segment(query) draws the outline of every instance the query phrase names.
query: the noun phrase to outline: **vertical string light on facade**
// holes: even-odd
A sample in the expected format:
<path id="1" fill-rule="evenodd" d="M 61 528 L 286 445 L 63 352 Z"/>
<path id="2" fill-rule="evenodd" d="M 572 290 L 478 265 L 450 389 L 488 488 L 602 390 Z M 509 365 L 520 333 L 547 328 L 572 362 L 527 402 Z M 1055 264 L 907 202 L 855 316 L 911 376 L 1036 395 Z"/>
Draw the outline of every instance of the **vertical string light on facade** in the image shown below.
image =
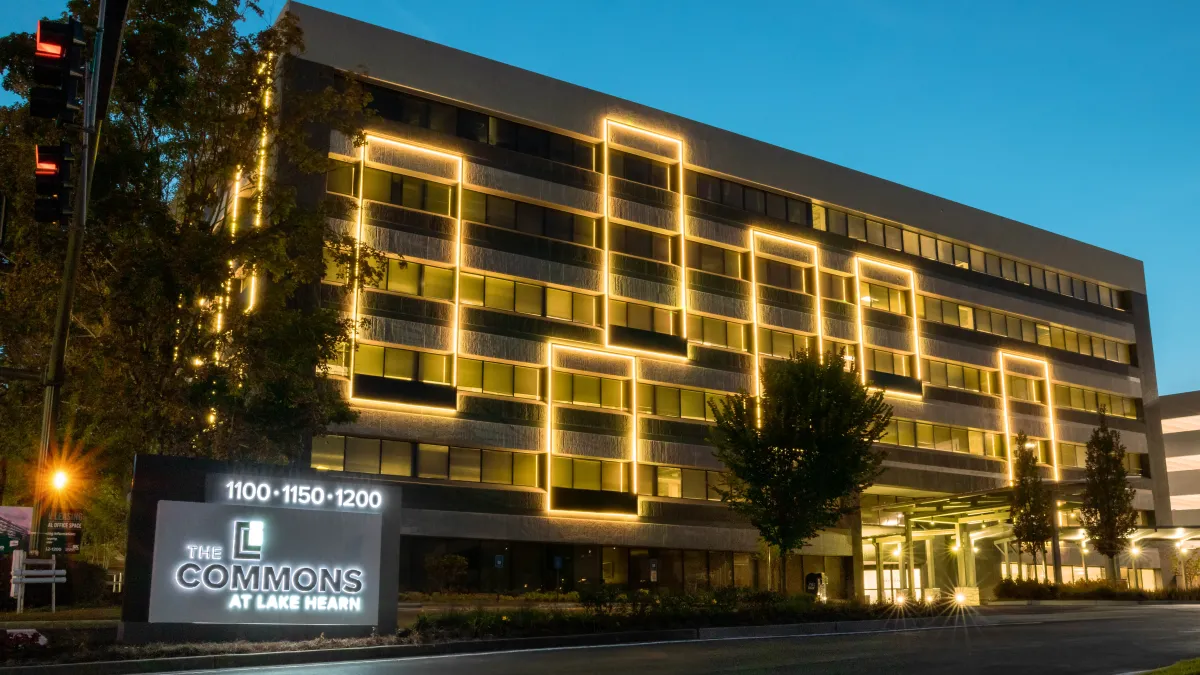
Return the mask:
<path id="1" fill-rule="evenodd" d="M 255 212 L 252 226 L 256 229 L 261 228 L 265 201 L 265 178 L 268 138 L 268 129 L 267 118 L 271 105 L 271 88 L 273 84 L 270 75 L 270 65 L 273 54 L 267 53 L 265 62 L 260 66 L 259 73 L 264 77 L 263 88 L 263 127 L 260 135 L 257 161 L 256 194 Z M 255 307 L 257 300 L 257 274 L 252 273 L 250 279 L 250 292 L 245 312 L 250 313 Z"/>

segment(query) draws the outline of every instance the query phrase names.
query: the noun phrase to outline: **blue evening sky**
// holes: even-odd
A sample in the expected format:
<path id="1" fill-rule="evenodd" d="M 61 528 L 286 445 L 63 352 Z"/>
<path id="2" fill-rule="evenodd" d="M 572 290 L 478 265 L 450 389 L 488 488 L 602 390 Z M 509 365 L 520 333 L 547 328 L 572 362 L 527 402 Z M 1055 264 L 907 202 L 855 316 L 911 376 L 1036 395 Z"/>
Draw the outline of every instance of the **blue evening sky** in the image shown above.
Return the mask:
<path id="1" fill-rule="evenodd" d="M 312 4 L 777 144 L 1126 254 L 1145 261 L 1161 393 L 1200 389 L 1200 361 L 1186 346 L 1200 334 L 1200 312 L 1187 279 L 1200 247 L 1196 213 L 1200 210 L 1200 39 L 1200 2 L 1131 3 L 1105 0 L 1083 3 L 845 0 L 841 2 L 630 0 L 510 3 L 493 0 L 311 0 Z M 29 29 L 41 14 L 58 14 L 62 0 L 11 1 L 0 16 L 0 34 Z M 280 11 L 284 0 L 260 0 L 269 17 Z"/>

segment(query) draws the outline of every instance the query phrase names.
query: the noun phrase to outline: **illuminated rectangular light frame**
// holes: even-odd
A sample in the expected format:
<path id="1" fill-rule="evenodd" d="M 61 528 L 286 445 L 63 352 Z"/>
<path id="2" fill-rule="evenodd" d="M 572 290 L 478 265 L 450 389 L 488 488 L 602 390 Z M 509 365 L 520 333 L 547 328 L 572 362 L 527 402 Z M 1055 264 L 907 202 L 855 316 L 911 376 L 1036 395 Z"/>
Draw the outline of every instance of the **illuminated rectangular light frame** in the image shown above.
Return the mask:
<path id="1" fill-rule="evenodd" d="M 602 357 L 624 359 L 630 363 L 630 403 L 631 425 L 630 439 L 631 443 L 630 484 L 633 495 L 638 496 L 637 397 L 637 356 L 615 353 L 571 345 L 551 342 L 547 344 L 546 431 L 546 512 L 558 515 L 600 516 L 610 518 L 637 519 L 640 514 L 633 514 L 568 510 L 554 509 L 552 505 L 552 469 L 554 456 L 553 435 L 553 385 L 554 357 L 556 349 L 597 355 Z"/>
<path id="2" fill-rule="evenodd" d="M 866 349 L 863 322 L 860 266 L 864 263 L 906 274 L 908 275 L 910 284 L 910 300 L 913 342 L 915 379 L 922 381 L 920 339 L 917 312 L 915 274 L 913 269 L 857 254 L 853 259 L 855 283 L 855 299 L 858 340 L 859 371 L 862 384 L 866 385 L 865 349 Z M 923 397 L 905 392 L 897 392 L 884 389 L 884 395 L 923 401 Z"/>
<path id="3" fill-rule="evenodd" d="M 758 338 L 760 322 L 757 298 L 758 293 L 757 270 L 757 237 L 762 237 L 775 240 L 785 244 L 811 249 L 813 257 L 815 295 L 815 316 L 818 356 L 823 362 L 824 350 L 822 297 L 820 290 L 820 251 L 818 246 L 813 243 L 756 229 L 751 229 L 751 258 L 750 263 L 751 277 L 752 341 L 754 356 L 754 365 L 755 397 L 760 397 L 762 391 L 760 349 Z"/>
<path id="4" fill-rule="evenodd" d="M 454 310 L 452 316 L 451 386 L 457 387 L 457 364 L 459 347 L 460 283 L 462 252 L 462 194 L 464 162 L 462 156 L 410 143 L 371 134 L 367 134 L 365 143 L 360 147 L 357 194 L 357 217 L 355 235 L 355 254 L 354 258 L 355 272 L 352 305 L 352 341 L 347 375 L 349 381 L 348 398 L 351 403 L 404 410 L 445 413 L 456 413 L 458 408 L 381 401 L 354 397 L 353 378 L 359 331 L 359 303 L 362 284 L 358 272 L 364 217 L 363 213 L 364 199 L 363 189 L 366 164 L 367 150 L 371 142 L 385 143 L 407 150 L 453 160 L 456 164 L 456 229 L 454 250 L 455 292 Z"/>
<path id="5" fill-rule="evenodd" d="M 684 145 L 682 140 L 641 128 L 606 117 L 603 122 L 602 160 L 603 174 L 602 200 L 603 204 L 603 263 L 602 267 L 604 306 L 604 344 L 606 348 L 668 359 L 687 361 L 687 356 L 626 347 L 611 344 L 609 315 L 610 295 L 610 258 L 609 237 L 610 215 L 610 172 L 609 149 L 610 129 L 614 127 L 662 141 L 675 144 L 678 148 L 679 214 L 680 256 L 681 277 L 680 282 L 680 336 L 687 341 L 687 320 L 686 316 L 687 302 L 686 231 L 686 196 L 684 190 Z"/>
<path id="6" fill-rule="evenodd" d="M 998 350 L 999 359 L 1005 443 L 1007 454 L 1008 475 L 1009 485 L 1013 484 L 1014 479 L 1013 468 L 1013 450 L 1010 446 L 1012 437 L 1007 391 L 1007 378 L 1006 359 L 1020 360 L 1041 365 L 1043 370 L 1043 377 L 1046 389 L 1046 404 L 1050 430 L 1052 473 L 1054 481 L 1061 481 L 1058 457 L 1057 437 L 1050 364 L 1047 359 Z"/>

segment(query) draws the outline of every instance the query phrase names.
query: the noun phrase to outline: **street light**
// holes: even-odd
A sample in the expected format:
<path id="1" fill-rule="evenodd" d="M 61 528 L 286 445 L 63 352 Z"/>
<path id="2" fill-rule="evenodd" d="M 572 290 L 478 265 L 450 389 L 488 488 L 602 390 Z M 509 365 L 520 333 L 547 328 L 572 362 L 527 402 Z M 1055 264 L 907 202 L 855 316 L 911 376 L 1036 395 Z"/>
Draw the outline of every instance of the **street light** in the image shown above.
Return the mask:
<path id="1" fill-rule="evenodd" d="M 61 492 L 67 485 L 69 478 L 67 473 L 62 470 L 57 470 L 53 475 L 51 481 L 52 487 L 57 491 Z"/>
<path id="2" fill-rule="evenodd" d="M 965 603 L 966 599 L 965 594 L 961 593 L 956 593 L 954 597 L 955 604 L 961 605 Z"/>

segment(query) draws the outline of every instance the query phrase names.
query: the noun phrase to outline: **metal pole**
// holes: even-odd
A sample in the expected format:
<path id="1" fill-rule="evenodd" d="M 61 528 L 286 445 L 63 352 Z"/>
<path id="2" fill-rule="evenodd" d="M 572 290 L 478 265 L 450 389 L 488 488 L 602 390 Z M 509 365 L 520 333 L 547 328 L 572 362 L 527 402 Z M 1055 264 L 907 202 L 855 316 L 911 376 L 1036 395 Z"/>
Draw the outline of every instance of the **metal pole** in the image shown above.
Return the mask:
<path id="1" fill-rule="evenodd" d="M 86 217 L 93 162 L 91 148 L 92 135 L 95 129 L 97 111 L 95 106 L 99 79 L 95 71 L 100 61 L 94 57 L 85 72 L 84 126 L 80 169 L 77 178 L 76 206 L 69 226 L 66 259 L 55 318 L 53 339 L 46 373 L 42 425 L 35 481 L 33 533 L 30 540 L 31 550 L 40 551 L 45 513 L 44 479 L 51 452 L 57 441 L 58 409 L 63 376 L 66 342 L 68 337 Z M 99 48 L 103 39 L 103 23 L 96 37 L 95 47 Z M 99 17 L 104 17 L 106 0 L 101 0 Z"/>
<path id="2" fill-rule="evenodd" d="M 56 591 L 57 583 L 54 574 L 51 574 L 51 609 L 52 613 L 56 613 Z M 52 573 L 56 570 L 56 565 L 57 559 L 52 553 L 51 560 L 50 569 Z"/>

